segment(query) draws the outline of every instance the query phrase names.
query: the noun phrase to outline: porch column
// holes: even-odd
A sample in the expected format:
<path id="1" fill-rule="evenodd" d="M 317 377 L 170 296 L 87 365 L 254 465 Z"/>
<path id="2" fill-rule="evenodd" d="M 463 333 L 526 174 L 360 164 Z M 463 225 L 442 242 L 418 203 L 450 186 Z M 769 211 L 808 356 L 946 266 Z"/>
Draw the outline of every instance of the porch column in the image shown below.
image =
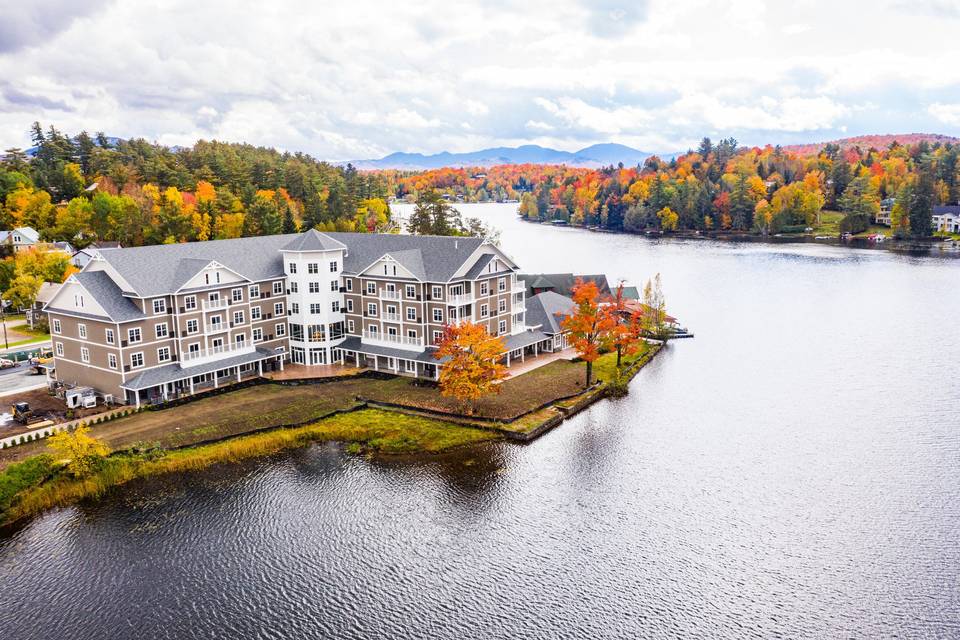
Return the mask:
<path id="1" fill-rule="evenodd" d="M 374 367 L 375 371 L 378 371 L 379 358 L 378 356 L 374 356 Z"/>
<path id="2" fill-rule="evenodd" d="M 239 365 L 237 367 L 237 381 L 238 383 L 241 382 L 241 369 Z"/>
<path id="3" fill-rule="evenodd" d="M 141 404 L 140 401 L 140 397 L 139 390 L 135 390 L 136 406 L 137 409 L 139 409 Z"/>
<path id="4" fill-rule="evenodd" d="M 189 390 L 191 395 L 195 394 L 194 393 L 194 381 L 192 375 L 189 379 Z"/>
<path id="5" fill-rule="evenodd" d="M 284 360 L 282 354 L 280 357 L 279 355 L 280 370 L 283 371 L 284 369 Z"/>
<path id="6" fill-rule="evenodd" d="M 215 370 L 213 371 L 213 375 L 214 389 L 218 388 L 218 377 L 217 373 L 219 373 Z"/>
<path id="7" fill-rule="evenodd" d="M 510 352 L 508 351 L 506 355 L 506 366 L 509 367 L 511 358 L 510 356 Z"/>
<path id="8" fill-rule="evenodd" d="M 356 366 L 358 369 L 360 366 L 360 355 L 359 351 L 355 352 L 354 351 Z"/>
<path id="9" fill-rule="evenodd" d="M 435 370 L 434 379 L 437 380 L 439 379 L 440 371 L 440 367 L 438 364 L 436 367 L 435 365 Z"/>
<path id="10" fill-rule="evenodd" d="M 534 355 L 535 357 L 538 355 L 538 351 L 539 343 L 534 343 Z"/>
<path id="11" fill-rule="evenodd" d="M 521 362 L 525 362 L 525 348 L 521 348 Z"/>
<path id="12" fill-rule="evenodd" d="M 397 373 L 399 372 L 399 358 L 395 358 L 394 361 L 394 372 Z"/>
<path id="13" fill-rule="evenodd" d="M 257 365 L 258 369 L 258 376 L 262 376 L 263 374 L 262 365 L 262 361 L 258 361 Z"/>
<path id="14" fill-rule="evenodd" d="M 168 383 L 163 383 L 162 388 L 162 396 L 164 401 L 167 401 L 168 397 Z"/>

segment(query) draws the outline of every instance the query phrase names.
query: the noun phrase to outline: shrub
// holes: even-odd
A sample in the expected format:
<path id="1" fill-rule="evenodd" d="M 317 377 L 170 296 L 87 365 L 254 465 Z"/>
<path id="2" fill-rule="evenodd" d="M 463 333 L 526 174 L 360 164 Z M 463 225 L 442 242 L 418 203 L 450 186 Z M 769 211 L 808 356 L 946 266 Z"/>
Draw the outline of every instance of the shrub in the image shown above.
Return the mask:
<path id="1" fill-rule="evenodd" d="M 607 383 L 606 388 L 607 394 L 611 397 L 621 397 L 626 396 L 629 392 L 629 379 L 618 369 L 614 374 L 611 380 Z"/>
<path id="2" fill-rule="evenodd" d="M 11 464 L 0 473 L 0 512 L 6 511 L 12 502 L 17 493 L 40 482 L 53 471 L 53 457 L 46 454 L 29 458 L 22 462 Z"/>
<path id="3" fill-rule="evenodd" d="M 848 232 L 853 234 L 857 234 L 867 230 L 870 222 L 870 218 L 868 214 L 848 214 L 840 221 L 839 228 L 841 232 Z"/>

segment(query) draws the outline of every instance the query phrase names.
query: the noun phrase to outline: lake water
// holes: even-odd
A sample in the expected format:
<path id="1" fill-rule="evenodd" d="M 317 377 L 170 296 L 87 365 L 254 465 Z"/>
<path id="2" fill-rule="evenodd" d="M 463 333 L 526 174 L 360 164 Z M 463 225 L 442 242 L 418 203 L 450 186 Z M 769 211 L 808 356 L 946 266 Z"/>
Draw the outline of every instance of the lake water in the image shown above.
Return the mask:
<path id="1" fill-rule="evenodd" d="M 502 246 L 529 272 L 601 272 L 637 283 L 660 271 L 669 307 L 697 336 L 671 345 L 634 379 L 628 398 L 600 403 L 530 445 L 497 444 L 427 460 L 367 461 L 328 444 L 190 475 L 135 483 L 99 500 L 42 515 L 0 541 L 0 635 L 4 640 L 50 638 L 339 638 L 960 637 L 960 262 L 812 245 L 771 245 L 645 239 L 521 223 L 513 205 L 468 205 L 461 208 L 503 229 Z"/>

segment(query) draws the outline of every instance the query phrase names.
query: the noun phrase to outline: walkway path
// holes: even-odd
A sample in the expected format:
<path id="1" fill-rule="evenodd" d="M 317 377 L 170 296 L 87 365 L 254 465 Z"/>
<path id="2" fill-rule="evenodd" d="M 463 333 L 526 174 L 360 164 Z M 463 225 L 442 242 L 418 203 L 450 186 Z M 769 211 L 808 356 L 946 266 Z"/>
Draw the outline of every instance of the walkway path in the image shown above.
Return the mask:
<path id="1" fill-rule="evenodd" d="M 571 360 L 576 357 L 575 349 L 569 348 L 564 350 L 556 352 L 543 352 L 535 356 L 526 355 L 524 361 L 514 357 L 508 370 L 511 376 L 517 376 L 558 360 Z"/>

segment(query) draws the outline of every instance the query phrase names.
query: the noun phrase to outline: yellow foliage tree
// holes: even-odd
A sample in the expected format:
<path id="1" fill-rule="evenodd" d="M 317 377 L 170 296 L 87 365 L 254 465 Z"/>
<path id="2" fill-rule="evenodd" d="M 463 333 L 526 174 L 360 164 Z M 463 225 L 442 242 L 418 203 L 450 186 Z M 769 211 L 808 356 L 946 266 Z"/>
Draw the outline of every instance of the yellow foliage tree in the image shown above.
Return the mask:
<path id="1" fill-rule="evenodd" d="M 74 429 L 61 431 L 50 437 L 47 442 L 49 447 L 62 459 L 67 459 L 67 470 L 76 477 L 83 477 L 93 471 L 103 458 L 110 453 L 109 446 L 89 435 L 89 427 L 81 423 Z"/>
<path id="2" fill-rule="evenodd" d="M 676 231 L 679 219 L 679 215 L 669 207 L 664 207 L 656 213 L 660 221 L 661 227 L 664 231 Z"/>
<path id="3" fill-rule="evenodd" d="M 483 325 L 468 322 L 457 326 L 448 326 L 434 356 L 438 360 L 448 359 L 440 368 L 439 383 L 441 394 L 447 397 L 453 397 L 465 405 L 472 414 L 474 402 L 488 393 L 501 391 L 498 383 L 509 375 L 505 366 L 498 361 L 506 349 L 503 339 L 490 335 Z"/>

